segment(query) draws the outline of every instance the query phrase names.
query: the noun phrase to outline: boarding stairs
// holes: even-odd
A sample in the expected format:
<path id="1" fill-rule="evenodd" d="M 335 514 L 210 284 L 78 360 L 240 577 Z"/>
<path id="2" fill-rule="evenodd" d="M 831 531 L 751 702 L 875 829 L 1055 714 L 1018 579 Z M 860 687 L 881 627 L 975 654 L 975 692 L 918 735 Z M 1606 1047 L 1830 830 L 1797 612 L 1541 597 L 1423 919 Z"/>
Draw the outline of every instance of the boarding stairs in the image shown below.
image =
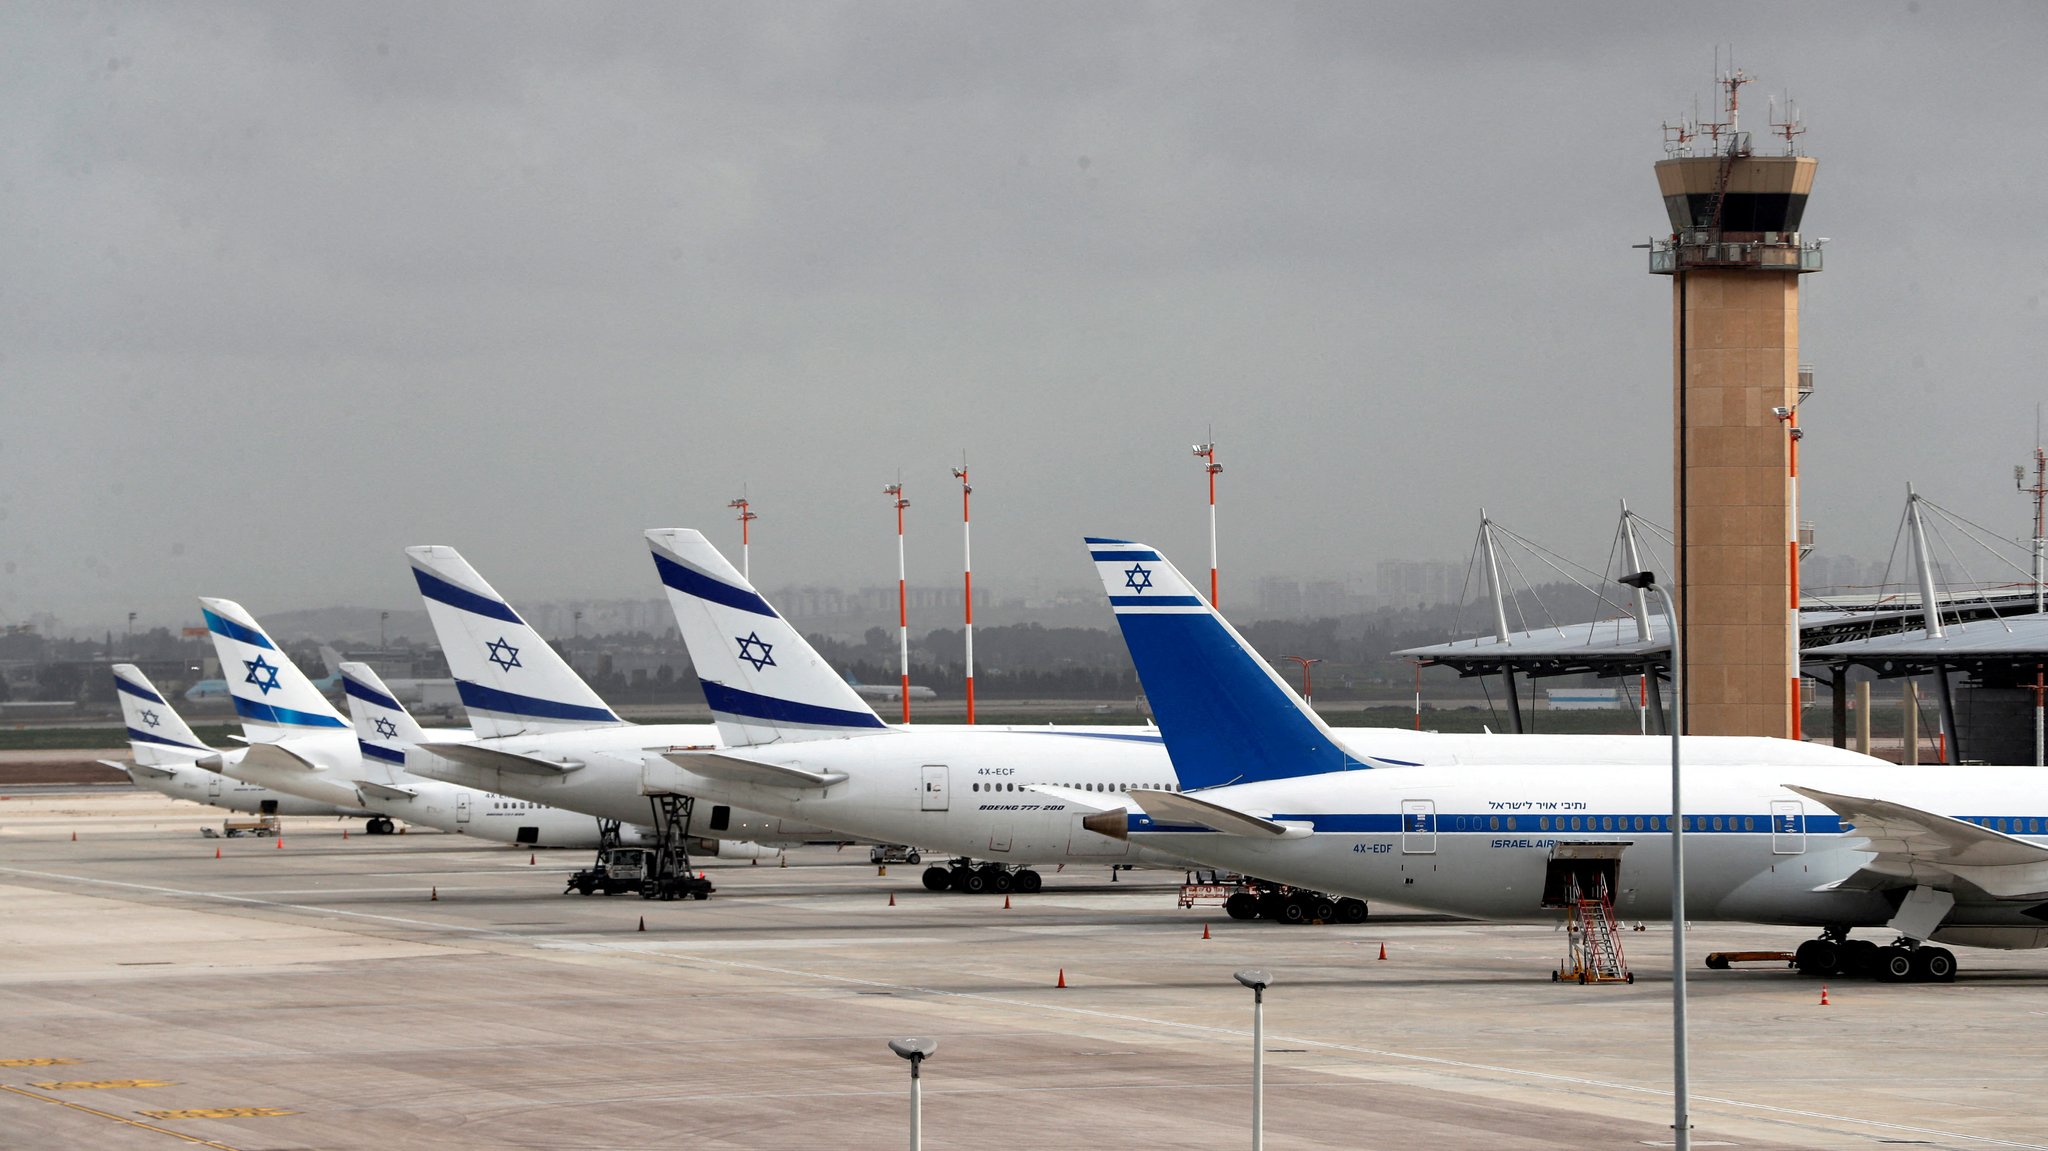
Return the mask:
<path id="1" fill-rule="evenodd" d="M 1634 983 L 1624 958 L 1609 885 L 1604 875 L 1597 875 L 1589 893 L 1575 879 L 1568 884 L 1566 900 L 1568 952 L 1564 963 L 1553 975 L 1553 980 L 1586 983 Z"/>

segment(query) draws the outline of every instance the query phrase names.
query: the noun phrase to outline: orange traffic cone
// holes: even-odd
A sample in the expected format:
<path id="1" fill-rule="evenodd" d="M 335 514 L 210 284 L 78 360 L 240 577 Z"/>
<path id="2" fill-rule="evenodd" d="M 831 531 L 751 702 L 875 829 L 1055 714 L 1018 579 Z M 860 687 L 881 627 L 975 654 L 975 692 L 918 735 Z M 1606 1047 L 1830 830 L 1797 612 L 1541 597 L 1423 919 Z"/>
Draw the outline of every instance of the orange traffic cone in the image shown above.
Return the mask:
<path id="1" fill-rule="evenodd" d="M 529 865 L 534 865 L 536 862 L 536 857 L 534 853 L 530 853 L 529 861 Z"/>
<path id="2" fill-rule="evenodd" d="M 1064 970 L 1062 966 L 1059 971 L 1056 988 L 1063 989 L 1067 987 L 1066 981 L 1064 975 Z"/>
<path id="3" fill-rule="evenodd" d="M 1384 961 L 1388 958 L 1384 942 L 1382 942 L 1379 947 L 1378 960 L 1380 961 Z"/>
<path id="4" fill-rule="evenodd" d="M 77 834 L 75 830 L 71 832 L 71 841 L 76 843 L 77 839 Z"/>
<path id="5" fill-rule="evenodd" d="M 284 847 L 282 837 L 280 834 L 276 839 L 276 843 L 275 845 L 277 849 L 281 849 Z"/>
<path id="6" fill-rule="evenodd" d="M 430 901 L 438 901 L 438 890 L 437 886 L 430 887 Z"/>
<path id="7" fill-rule="evenodd" d="M 1822 1006 L 1830 1006 L 1827 985 L 1823 983 L 1819 1005 Z"/>
<path id="8" fill-rule="evenodd" d="M 222 858 L 221 848 L 217 846 L 215 858 L 218 859 Z"/>
<path id="9" fill-rule="evenodd" d="M 892 907 L 896 906 L 896 899 L 894 894 L 892 891 L 889 896 L 889 901 L 888 906 Z"/>
<path id="10" fill-rule="evenodd" d="M 349 829 L 344 826 L 343 833 L 343 839 L 346 840 L 349 838 Z"/>
<path id="11" fill-rule="evenodd" d="M 1006 894 L 1003 908 L 1006 910 L 1011 909 L 1011 902 L 1010 897 Z"/>
<path id="12" fill-rule="evenodd" d="M 639 920 L 638 931 L 645 932 L 646 929 L 644 915 Z"/>
<path id="13" fill-rule="evenodd" d="M 1202 937 L 1204 940 L 1208 940 L 1212 938 L 1209 925 L 1205 922 L 1203 926 L 1203 933 Z"/>

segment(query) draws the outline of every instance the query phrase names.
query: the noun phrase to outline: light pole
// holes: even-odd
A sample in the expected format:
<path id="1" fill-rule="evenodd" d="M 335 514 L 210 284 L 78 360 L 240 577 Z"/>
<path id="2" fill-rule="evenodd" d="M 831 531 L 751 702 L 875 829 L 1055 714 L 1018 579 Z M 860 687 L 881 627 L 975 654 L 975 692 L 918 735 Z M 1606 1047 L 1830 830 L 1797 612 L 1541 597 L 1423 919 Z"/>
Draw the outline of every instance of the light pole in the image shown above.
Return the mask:
<path id="1" fill-rule="evenodd" d="M 1254 991 L 1253 1055 L 1252 1074 L 1252 1151 L 1261 1151 L 1263 1144 L 1263 992 L 1274 981 L 1270 973 L 1260 969 L 1249 969 L 1234 972 L 1235 981 Z"/>
<path id="2" fill-rule="evenodd" d="M 1312 708 L 1312 684 L 1311 669 L 1312 665 L 1323 662 L 1321 658 L 1309 658 L 1292 655 L 1283 655 L 1283 659 L 1297 663 L 1301 667 L 1303 685 L 1302 694 L 1304 703 Z"/>
<path id="3" fill-rule="evenodd" d="M 889 1041 L 888 1046 L 896 1054 L 910 1062 L 911 1070 L 909 1142 L 910 1151 L 920 1151 L 921 1143 L 920 1115 L 921 1105 L 921 1063 L 937 1051 L 938 1041 L 933 1038 L 904 1038 Z"/>
<path id="4" fill-rule="evenodd" d="M 1671 710 L 1671 813 L 1669 830 L 1672 854 L 1673 1000 L 1674 1151 L 1689 1151 L 1690 1145 L 1686 973 L 1684 941 L 1685 909 L 1683 830 L 1685 822 L 1681 777 L 1681 734 L 1684 729 L 1682 710 L 1684 700 L 1682 642 L 1675 605 L 1667 589 L 1656 583 L 1654 573 L 1646 570 L 1619 579 L 1622 584 L 1644 591 L 1655 591 L 1663 600 L 1671 635 L 1672 698 Z"/>
<path id="5" fill-rule="evenodd" d="M 380 640 L 379 647 L 381 651 L 388 647 L 387 633 L 387 624 L 390 613 L 387 609 L 379 612 L 380 632 Z"/>
<path id="6" fill-rule="evenodd" d="M 751 584 L 749 556 L 750 535 L 749 526 L 758 516 L 751 512 L 749 500 L 743 496 L 729 502 L 728 507 L 737 511 L 737 517 L 742 529 L 742 576 Z"/>
<path id="7" fill-rule="evenodd" d="M 963 544 L 964 630 L 966 722 L 970 725 L 975 723 L 974 669 L 973 648 L 970 508 L 969 500 L 972 491 L 964 451 L 963 464 L 951 471 L 961 484 L 963 520 Z"/>
<path id="8" fill-rule="evenodd" d="M 125 640 L 127 651 L 132 659 L 134 651 L 133 642 L 133 629 L 138 613 L 130 610 L 127 614 L 127 623 Z"/>
<path id="9" fill-rule="evenodd" d="M 1193 456 L 1204 460 L 1204 470 L 1207 476 L 1210 544 L 1210 603 L 1212 607 L 1218 606 L 1218 556 L 1216 522 L 1216 477 L 1222 469 L 1215 459 L 1216 447 L 1211 428 L 1211 438 L 1207 442 L 1192 445 Z"/>
<path id="10" fill-rule="evenodd" d="M 910 504 L 903 496 L 903 484 L 899 481 L 883 487 L 884 494 L 890 496 L 895 510 L 899 563 L 899 641 L 901 668 L 901 688 L 902 722 L 907 725 L 910 721 L 910 691 L 908 653 L 907 612 L 907 570 L 905 564 L 904 533 L 904 511 Z"/>

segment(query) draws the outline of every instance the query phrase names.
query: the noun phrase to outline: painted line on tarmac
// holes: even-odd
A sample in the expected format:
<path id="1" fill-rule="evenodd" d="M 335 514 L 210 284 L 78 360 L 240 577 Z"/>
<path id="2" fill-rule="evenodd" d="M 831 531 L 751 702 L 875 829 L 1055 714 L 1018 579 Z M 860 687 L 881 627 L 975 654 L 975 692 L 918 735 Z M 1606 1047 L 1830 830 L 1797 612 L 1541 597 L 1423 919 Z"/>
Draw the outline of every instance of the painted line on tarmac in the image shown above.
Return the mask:
<path id="1" fill-rule="evenodd" d="M 233 1146 L 193 1136 L 66 1100 L 58 1099 L 6 1084 L 0 1084 L 0 1090 L 31 1099 L 54 1104 L 132 1127 L 167 1135 L 191 1144 L 215 1149 L 219 1151 L 240 1151 Z"/>
<path id="2" fill-rule="evenodd" d="M 641 955 L 670 960 L 691 960 L 716 966 L 847 985 L 910 992 L 1159 1028 L 1236 1040 L 1248 1039 L 1250 1031 L 967 992 L 880 981 L 616 943 L 542 935 L 526 935 L 456 924 L 208 892 L 1 866 L 4 873 L 405 925 L 527 944 Z M 1666 1089 L 1299 1037 L 1269 1036 L 1268 1040 L 1427 1066 L 1670 1099 L 1675 1093 Z M 1710 1104 L 1766 1115 L 1848 1125 L 2027 1151 L 2048 1151 L 2048 1144 L 2025 1142 L 1755 1102 L 1693 1094 L 1693 1105 Z"/>

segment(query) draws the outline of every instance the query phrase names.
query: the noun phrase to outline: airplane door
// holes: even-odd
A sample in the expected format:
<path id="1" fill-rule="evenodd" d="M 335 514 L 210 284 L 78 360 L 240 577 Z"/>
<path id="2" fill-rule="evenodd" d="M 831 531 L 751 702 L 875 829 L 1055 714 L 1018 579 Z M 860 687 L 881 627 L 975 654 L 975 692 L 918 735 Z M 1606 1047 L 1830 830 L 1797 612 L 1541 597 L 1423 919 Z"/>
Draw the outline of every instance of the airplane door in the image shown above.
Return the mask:
<path id="1" fill-rule="evenodd" d="M 209 799 L 217 799 L 221 795 L 222 787 L 222 777 L 216 773 L 209 772 L 207 782 L 207 795 Z"/>
<path id="2" fill-rule="evenodd" d="M 1771 804 L 1772 846 L 1774 854 L 1802 854 L 1805 847 L 1805 834 L 1802 803 L 1797 800 L 1774 800 Z"/>
<path id="3" fill-rule="evenodd" d="M 947 787 L 948 769 L 946 765 L 924 765 L 922 771 L 921 811 L 948 811 Z"/>
<path id="4" fill-rule="evenodd" d="M 458 824 L 465 824 L 470 821 L 471 813 L 471 797 L 467 792 L 459 793 L 456 798 L 456 816 Z"/>
<path id="5" fill-rule="evenodd" d="M 1402 817 L 1401 847 L 1404 854 L 1427 854 L 1436 852 L 1435 837 L 1436 833 L 1434 803 L 1430 800 L 1404 800 L 1401 805 Z"/>

